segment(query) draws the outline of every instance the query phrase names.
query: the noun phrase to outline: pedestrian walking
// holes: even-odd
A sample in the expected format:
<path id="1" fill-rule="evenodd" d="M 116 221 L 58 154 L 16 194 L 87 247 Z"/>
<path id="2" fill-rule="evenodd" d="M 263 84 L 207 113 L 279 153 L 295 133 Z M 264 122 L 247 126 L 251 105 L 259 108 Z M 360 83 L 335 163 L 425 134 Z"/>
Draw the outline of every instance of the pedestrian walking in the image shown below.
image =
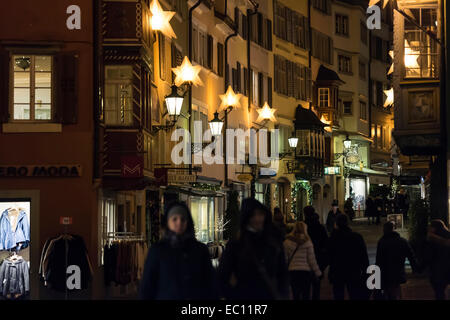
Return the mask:
<path id="1" fill-rule="evenodd" d="M 376 207 L 375 202 L 372 196 L 370 194 L 366 200 L 366 206 L 365 213 L 368 219 L 368 224 L 370 225 L 375 223 L 376 213 Z"/>
<path id="2" fill-rule="evenodd" d="M 280 234 L 280 238 L 284 241 L 287 231 L 287 227 L 284 221 L 284 216 L 279 207 L 275 207 L 274 210 L 274 226 L 276 227 Z"/>
<path id="3" fill-rule="evenodd" d="M 350 221 L 354 221 L 353 220 L 355 216 L 355 212 L 353 208 L 353 200 L 350 196 L 346 201 L 344 205 L 344 213 L 349 217 Z"/>
<path id="4" fill-rule="evenodd" d="M 375 207 L 374 212 L 375 213 L 376 225 L 378 225 L 380 224 L 380 220 L 383 213 L 383 208 L 384 206 L 382 197 L 379 195 L 375 198 L 374 203 Z"/>
<path id="5" fill-rule="evenodd" d="M 367 299 L 368 297 L 365 281 L 367 277 L 366 272 L 369 262 L 365 241 L 361 235 L 352 231 L 348 224 L 348 216 L 341 214 L 336 217 L 335 228 L 330 236 L 328 249 L 330 257 L 329 279 L 333 287 L 334 300 L 344 300 L 345 292 L 346 287 L 350 300 L 360 300 Z"/>
<path id="6" fill-rule="evenodd" d="M 304 209 L 305 222 L 308 227 L 308 234 L 310 237 L 314 247 L 314 251 L 317 262 L 323 275 L 325 270 L 328 265 L 328 254 L 327 250 L 328 240 L 328 236 L 327 232 L 325 228 L 320 222 L 320 218 L 312 206 L 306 206 Z M 313 277 L 312 282 L 312 300 L 320 300 L 320 293 L 321 281 L 323 277 Z"/>
<path id="7" fill-rule="evenodd" d="M 307 225 L 303 222 L 297 221 L 294 226 L 293 231 L 289 234 L 284 242 L 285 253 L 288 267 L 293 295 L 294 300 L 310 300 L 311 294 L 311 287 L 313 275 L 318 278 L 322 276 L 322 273 L 317 263 L 312 242 L 307 231 Z"/>
<path id="8" fill-rule="evenodd" d="M 401 293 L 401 284 L 406 283 L 405 262 L 407 257 L 414 272 L 418 271 L 416 258 L 414 253 L 406 239 L 402 238 L 399 233 L 394 231 L 394 224 L 391 222 L 386 222 L 383 227 L 384 236 L 378 241 L 376 256 L 376 265 L 381 269 L 381 283 L 383 295 L 383 298 L 387 300 L 400 300 L 402 296 Z"/>
<path id="9" fill-rule="evenodd" d="M 337 215 L 341 214 L 341 213 L 338 206 L 338 200 L 333 200 L 332 204 L 332 208 L 329 212 L 327 217 L 326 224 L 327 230 L 330 235 L 332 231 L 333 231 Z"/>
<path id="10" fill-rule="evenodd" d="M 434 291 L 436 300 L 446 300 L 446 289 L 450 282 L 450 248 L 449 244 L 450 238 L 450 233 L 443 221 L 437 219 L 430 222 L 428 233 L 428 238 L 431 248 L 429 264 L 430 268 L 430 282 Z"/>
<path id="11" fill-rule="evenodd" d="M 221 292 L 221 296 L 227 299 L 244 300 L 280 300 L 289 298 L 289 277 L 283 245 L 272 222 L 270 210 L 258 201 L 252 198 L 248 198 L 243 201 L 241 211 L 241 224 L 240 233 L 237 239 L 228 242 L 220 260 L 218 273 Z"/>
<path id="12" fill-rule="evenodd" d="M 143 276 L 140 288 L 140 298 L 147 300 L 184 300 L 217 299 L 218 295 L 216 289 L 214 271 L 207 246 L 201 243 L 195 239 L 194 225 L 190 210 L 184 202 L 173 202 L 167 206 L 162 219 L 162 227 L 165 235 L 161 241 L 150 247 L 144 268 Z"/>

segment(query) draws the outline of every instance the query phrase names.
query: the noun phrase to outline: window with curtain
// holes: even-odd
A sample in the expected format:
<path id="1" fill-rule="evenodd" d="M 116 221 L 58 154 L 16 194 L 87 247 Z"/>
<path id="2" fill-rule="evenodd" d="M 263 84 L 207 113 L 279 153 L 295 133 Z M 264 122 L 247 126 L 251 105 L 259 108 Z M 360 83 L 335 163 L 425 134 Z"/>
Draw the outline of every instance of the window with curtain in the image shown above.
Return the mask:
<path id="1" fill-rule="evenodd" d="M 53 71 L 53 57 L 44 55 L 12 55 L 11 61 L 13 72 L 13 120 L 20 120 L 39 121 L 52 119 L 53 81 L 52 73 Z"/>

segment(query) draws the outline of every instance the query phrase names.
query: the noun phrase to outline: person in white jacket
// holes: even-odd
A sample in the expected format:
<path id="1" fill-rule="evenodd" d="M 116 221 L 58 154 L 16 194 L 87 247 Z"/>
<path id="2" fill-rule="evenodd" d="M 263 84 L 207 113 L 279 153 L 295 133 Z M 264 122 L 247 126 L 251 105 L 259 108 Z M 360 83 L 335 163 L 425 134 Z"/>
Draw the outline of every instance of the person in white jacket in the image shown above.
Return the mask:
<path id="1" fill-rule="evenodd" d="M 292 290 L 294 300 L 310 300 L 313 273 L 318 278 L 322 276 L 322 273 L 318 265 L 315 257 L 313 244 L 307 232 L 307 225 L 303 222 L 297 221 L 291 233 L 287 235 L 286 239 L 284 242 L 285 253 L 289 271 Z"/>

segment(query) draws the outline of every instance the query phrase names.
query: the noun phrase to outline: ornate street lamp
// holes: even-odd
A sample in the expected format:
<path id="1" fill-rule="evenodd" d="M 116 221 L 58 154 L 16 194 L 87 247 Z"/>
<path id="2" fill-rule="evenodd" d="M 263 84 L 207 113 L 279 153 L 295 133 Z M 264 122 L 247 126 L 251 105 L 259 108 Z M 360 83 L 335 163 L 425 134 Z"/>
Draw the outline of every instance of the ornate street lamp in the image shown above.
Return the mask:
<path id="1" fill-rule="evenodd" d="M 178 118 L 180 115 L 184 97 L 178 93 L 178 88 L 176 85 L 172 85 L 172 91 L 169 95 L 165 97 L 166 107 L 167 105 L 167 111 L 172 121 L 172 122 L 176 122 Z"/>
<path id="2" fill-rule="evenodd" d="M 219 113 L 217 112 L 214 113 L 214 118 L 211 120 L 209 124 L 211 132 L 213 136 L 220 136 L 222 132 L 222 128 L 224 123 L 219 117 Z"/>
<path id="3" fill-rule="evenodd" d="M 349 140 L 349 136 L 347 133 L 346 138 L 343 142 L 345 150 L 346 149 L 350 149 L 351 147 L 351 143 L 352 143 L 350 139 Z"/>
<path id="4" fill-rule="evenodd" d="M 289 146 L 292 148 L 296 148 L 298 143 L 298 138 L 293 135 L 288 139 Z"/>

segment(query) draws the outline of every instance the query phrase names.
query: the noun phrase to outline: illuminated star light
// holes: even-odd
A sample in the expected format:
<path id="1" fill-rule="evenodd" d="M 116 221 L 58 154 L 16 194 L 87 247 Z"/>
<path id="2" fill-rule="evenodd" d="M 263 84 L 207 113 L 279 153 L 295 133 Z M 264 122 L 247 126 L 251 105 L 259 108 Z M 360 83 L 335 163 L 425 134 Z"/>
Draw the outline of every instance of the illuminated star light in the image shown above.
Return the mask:
<path id="1" fill-rule="evenodd" d="M 203 83 L 200 78 L 199 74 L 201 70 L 201 66 L 198 65 L 194 66 L 192 65 L 187 56 L 185 56 L 183 61 L 181 65 L 177 67 L 172 69 L 176 76 L 175 81 L 174 81 L 176 86 L 180 86 L 187 83 L 197 86 L 203 86 Z"/>
<path id="2" fill-rule="evenodd" d="M 392 74 L 394 71 L 394 63 L 392 63 L 389 70 L 387 74 L 388 75 Z M 393 50 L 392 49 L 391 51 L 390 49 L 389 54 L 393 62 L 394 56 Z"/>
<path id="3" fill-rule="evenodd" d="M 392 87 L 391 89 L 387 90 L 383 90 L 384 93 L 387 97 L 384 103 L 384 107 L 386 107 L 391 106 L 394 102 L 394 91 Z"/>
<path id="4" fill-rule="evenodd" d="M 274 115 L 274 114 L 277 110 L 273 108 L 270 108 L 270 107 L 266 101 L 262 108 L 255 110 L 257 111 L 259 115 L 256 121 L 257 122 L 259 122 L 265 120 L 269 120 L 275 122 L 277 121 Z"/>
<path id="5" fill-rule="evenodd" d="M 170 20 L 177 13 L 173 11 L 164 11 L 161 6 L 157 0 L 153 0 L 150 6 L 150 10 L 152 14 L 150 18 L 150 23 L 152 30 L 156 31 L 160 31 L 166 36 L 170 38 L 176 38 L 176 35 L 173 30 L 170 24 Z"/>
<path id="6" fill-rule="evenodd" d="M 219 96 L 222 101 L 220 107 L 219 111 L 221 111 L 228 108 L 228 107 L 239 108 L 241 107 L 240 100 L 242 96 L 242 94 L 235 94 L 231 86 L 229 86 L 225 94 Z"/>

